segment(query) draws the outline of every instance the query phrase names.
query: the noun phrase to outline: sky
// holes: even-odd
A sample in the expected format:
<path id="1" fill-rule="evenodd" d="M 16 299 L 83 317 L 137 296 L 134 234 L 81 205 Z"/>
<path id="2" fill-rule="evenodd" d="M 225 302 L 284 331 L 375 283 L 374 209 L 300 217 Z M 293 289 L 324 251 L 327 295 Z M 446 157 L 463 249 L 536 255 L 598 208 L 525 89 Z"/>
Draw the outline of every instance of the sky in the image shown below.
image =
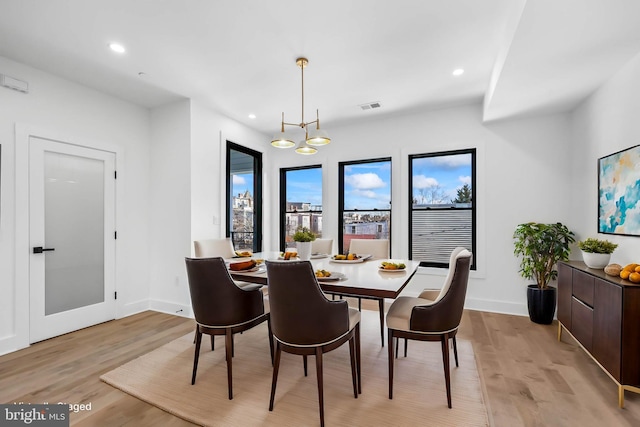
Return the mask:
<path id="1" fill-rule="evenodd" d="M 344 172 L 345 192 L 345 209 L 349 210 L 354 209 L 364 210 L 371 209 L 389 209 L 391 197 L 391 161 L 345 165 Z M 436 186 L 445 194 L 445 202 L 448 203 L 457 196 L 457 190 L 465 184 L 471 185 L 471 154 L 456 154 L 458 155 L 418 158 L 413 159 L 413 193 L 415 198 L 420 199 L 420 190 L 428 191 Z M 287 202 L 307 202 L 313 205 L 322 205 L 322 168 L 317 168 L 288 171 L 287 176 Z M 253 174 L 239 174 L 233 176 L 233 195 L 249 190 L 253 194 Z"/>
<path id="2" fill-rule="evenodd" d="M 236 174 L 232 175 L 233 179 L 232 188 L 232 196 L 235 196 L 248 190 L 251 195 L 253 195 L 253 173 L 248 174 Z"/>
<path id="3" fill-rule="evenodd" d="M 451 203 L 449 202 L 457 197 L 457 190 L 465 184 L 471 185 L 471 154 L 459 154 L 455 155 L 418 158 L 413 158 L 413 196 L 420 202 L 421 195 L 420 190 L 423 189 L 425 194 L 438 185 L 443 193 L 444 191 L 444 203 Z"/>
<path id="4" fill-rule="evenodd" d="M 356 209 L 360 210 L 375 209 L 391 209 L 391 161 L 383 161 L 381 162 L 365 163 L 345 165 L 344 170 L 344 209 L 349 210 Z"/>

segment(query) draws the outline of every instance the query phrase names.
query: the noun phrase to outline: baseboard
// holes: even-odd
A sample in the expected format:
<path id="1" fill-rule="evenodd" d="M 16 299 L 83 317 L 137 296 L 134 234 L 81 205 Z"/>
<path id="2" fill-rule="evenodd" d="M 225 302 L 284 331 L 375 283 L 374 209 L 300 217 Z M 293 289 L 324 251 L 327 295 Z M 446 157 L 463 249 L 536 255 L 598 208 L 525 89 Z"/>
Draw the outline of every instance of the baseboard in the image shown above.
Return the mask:
<path id="1" fill-rule="evenodd" d="M 150 306 L 149 300 L 145 299 L 130 303 L 128 303 L 118 307 L 117 312 L 116 318 L 121 318 L 126 317 L 149 310 Z"/>
<path id="2" fill-rule="evenodd" d="M 526 304 L 481 299 L 467 298 L 465 302 L 465 309 L 513 315 L 522 316 L 528 316 L 528 310 Z"/>
<path id="3" fill-rule="evenodd" d="M 28 340 L 22 339 L 22 340 L 16 335 L 11 335 L 6 337 L 0 338 L 0 356 L 14 352 L 21 349 L 29 347 Z"/>
<path id="4" fill-rule="evenodd" d="M 190 318 L 194 318 L 190 306 L 184 305 L 158 300 L 149 300 L 149 309 L 156 311 L 165 313 Z"/>

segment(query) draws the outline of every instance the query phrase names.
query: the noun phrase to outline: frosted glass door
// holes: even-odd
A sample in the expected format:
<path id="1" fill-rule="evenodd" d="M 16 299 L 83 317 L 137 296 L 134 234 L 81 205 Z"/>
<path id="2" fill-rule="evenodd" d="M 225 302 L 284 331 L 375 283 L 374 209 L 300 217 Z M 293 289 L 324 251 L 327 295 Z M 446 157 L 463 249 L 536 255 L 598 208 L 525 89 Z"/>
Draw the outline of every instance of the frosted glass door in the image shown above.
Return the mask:
<path id="1" fill-rule="evenodd" d="M 34 342 L 115 318 L 115 177 L 115 153 L 45 139 L 32 137 L 30 143 L 30 238 L 32 248 L 30 258 L 30 341 Z"/>
<path id="2" fill-rule="evenodd" d="M 45 239 L 46 245 L 56 249 L 45 254 L 45 315 L 57 313 L 104 301 L 104 162 L 96 159 L 86 158 L 53 152 L 44 152 L 45 183 Z"/>

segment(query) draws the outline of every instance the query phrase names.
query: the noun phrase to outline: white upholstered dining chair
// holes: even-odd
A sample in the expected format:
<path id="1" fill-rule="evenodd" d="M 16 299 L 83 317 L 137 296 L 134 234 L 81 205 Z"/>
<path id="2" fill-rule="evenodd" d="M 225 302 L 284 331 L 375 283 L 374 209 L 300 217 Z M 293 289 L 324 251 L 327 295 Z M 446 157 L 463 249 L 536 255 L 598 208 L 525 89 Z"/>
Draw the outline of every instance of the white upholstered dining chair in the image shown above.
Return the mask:
<path id="1" fill-rule="evenodd" d="M 219 238 L 215 239 L 194 240 L 195 257 L 199 258 L 206 257 L 221 257 L 227 259 L 236 256 L 232 240 L 229 238 Z"/>
<path id="2" fill-rule="evenodd" d="M 333 239 L 316 239 L 312 241 L 311 250 L 312 254 L 331 254 L 333 250 Z"/>
<path id="3" fill-rule="evenodd" d="M 351 239 L 349 247 L 349 253 L 362 254 L 369 254 L 376 259 L 388 259 L 390 255 L 389 244 L 389 239 Z"/>

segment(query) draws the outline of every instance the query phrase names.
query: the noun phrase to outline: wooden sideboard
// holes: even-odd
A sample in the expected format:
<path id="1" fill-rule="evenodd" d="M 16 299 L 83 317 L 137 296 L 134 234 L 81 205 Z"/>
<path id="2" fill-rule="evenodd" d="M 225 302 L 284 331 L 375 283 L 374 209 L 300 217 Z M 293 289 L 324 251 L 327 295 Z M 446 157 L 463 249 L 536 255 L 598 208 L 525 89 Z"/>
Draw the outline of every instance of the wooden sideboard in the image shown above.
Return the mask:
<path id="1" fill-rule="evenodd" d="M 570 333 L 587 352 L 609 375 L 618 385 L 620 407 L 624 407 L 624 390 L 640 393 L 640 284 L 634 284 L 626 280 L 606 275 L 603 270 L 589 268 L 581 261 L 569 261 L 558 263 L 558 294 L 557 317 L 559 322 L 558 339 L 560 341 L 563 328 Z"/>

